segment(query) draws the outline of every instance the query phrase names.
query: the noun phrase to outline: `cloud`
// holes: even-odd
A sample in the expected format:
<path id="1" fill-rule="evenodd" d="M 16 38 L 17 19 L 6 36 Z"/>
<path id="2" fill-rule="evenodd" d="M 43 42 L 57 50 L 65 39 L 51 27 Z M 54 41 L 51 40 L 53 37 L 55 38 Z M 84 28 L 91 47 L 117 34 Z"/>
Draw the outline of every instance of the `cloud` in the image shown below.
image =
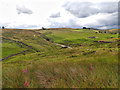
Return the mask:
<path id="1" fill-rule="evenodd" d="M 9 23 L 0 23 L 0 27 L 3 26 L 7 27 Z"/>
<path id="2" fill-rule="evenodd" d="M 18 13 L 19 14 L 23 13 L 24 14 L 32 14 L 33 12 L 29 9 L 23 6 L 22 7 L 18 6 L 16 6 L 16 9 Z"/>
<path id="3" fill-rule="evenodd" d="M 7 28 L 39 28 L 44 27 L 48 28 L 48 27 L 52 28 L 55 27 L 59 27 L 82 28 L 83 26 L 95 28 L 113 28 L 117 26 L 117 22 L 118 18 L 117 18 L 118 6 L 118 0 L 11 0 L 1 0 L 2 3 L 0 3 L 0 11 L 2 11 L 0 14 L 0 26 L 4 25 Z M 33 12 L 34 10 L 34 14 Z M 119 6 L 120 8 L 120 5 Z M 22 15 L 19 15 L 20 14 Z"/>
<path id="4" fill-rule="evenodd" d="M 74 18 L 68 18 L 68 20 L 62 21 L 49 19 L 50 25 L 49 26 L 53 28 L 59 28 L 63 27 L 63 28 L 65 27 L 68 28 L 66 27 L 71 28 L 78 28 L 83 27 L 75 22 L 78 21 Z M 60 19 L 62 19 L 61 17 Z"/>
<path id="5" fill-rule="evenodd" d="M 104 27 L 109 28 L 113 28 L 111 27 L 116 28 L 117 28 L 118 22 L 118 12 L 114 13 L 108 14 L 99 13 L 101 14 L 94 15 L 84 19 L 82 20 L 87 21 L 82 25 L 85 25 L 87 27 L 99 28 L 100 29 Z M 88 23 L 88 21 L 89 21 L 89 22 Z"/>
<path id="6" fill-rule="evenodd" d="M 61 27 L 65 27 L 76 28 L 81 28 L 85 26 L 85 27 L 94 28 L 102 29 L 111 28 L 117 28 L 118 22 L 118 13 L 114 13 L 108 14 L 101 13 L 94 15 L 84 18 L 77 18 L 75 17 L 67 18 L 67 20 L 63 21 L 64 20 L 58 21 L 60 20 L 52 20 L 54 19 L 49 20 L 50 24 L 51 22 L 50 27 L 59 27 L 57 28 Z M 59 18 L 62 19 L 62 18 L 63 17 Z"/>
<path id="7" fill-rule="evenodd" d="M 105 16 L 104 19 L 99 19 L 98 21 L 102 26 L 99 28 L 103 27 L 110 28 L 118 28 L 118 13 L 114 13 L 110 15 L 109 14 L 106 18 Z"/>
<path id="8" fill-rule="evenodd" d="M 17 24 L 19 25 L 15 24 L 17 25 L 7 24 L 10 26 L 5 28 L 13 28 L 26 29 L 37 28 L 39 28 L 37 27 L 42 28 L 38 26 L 33 24 L 33 25 L 28 24 L 30 25 L 26 24 L 19 24 L 21 25 Z"/>
<path id="9" fill-rule="evenodd" d="M 113 13 L 118 12 L 118 2 L 104 2 L 94 5 L 96 6 L 100 9 L 99 13 Z"/>
<path id="10" fill-rule="evenodd" d="M 98 19 L 98 22 L 105 26 L 108 26 L 117 25 L 118 21 L 118 13 L 113 13 L 113 14 L 105 16 L 104 18 Z"/>
<path id="11" fill-rule="evenodd" d="M 15 26 L 15 28 L 21 28 L 19 29 L 30 28 L 28 29 L 33 28 L 37 27 L 37 25 L 32 25 L 22 24 L 24 25 Z"/>
<path id="12" fill-rule="evenodd" d="M 92 14 L 94 14 L 98 12 L 98 9 L 91 7 L 90 7 L 92 3 L 88 2 L 71 2 L 73 3 L 69 2 L 70 3 L 66 3 L 65 5 L 62 6 L 65 7 L 66 10 L 72 14 L 79 18 L 84 18 L 91 15 Z"/>
<path id="13" fill-rule="evenodd" d="M 75 1 L 77 2 L 68 2 L 63 5 L 63 6 L 65 9 L 66 10 L 75 16 L 79 18 L 83 18 L 93 15 L 100 13 L 113 13 L 118 11 L 118 7 L 117 2 L 105 2 L 99 3 L 85 2 L 79 2 Z"/>
<path id="14" fill-rule="evenodd" d="M 60 12 L 53 14 L 49 17 L 52 18 L 56 18 L 60 17 Z"/>

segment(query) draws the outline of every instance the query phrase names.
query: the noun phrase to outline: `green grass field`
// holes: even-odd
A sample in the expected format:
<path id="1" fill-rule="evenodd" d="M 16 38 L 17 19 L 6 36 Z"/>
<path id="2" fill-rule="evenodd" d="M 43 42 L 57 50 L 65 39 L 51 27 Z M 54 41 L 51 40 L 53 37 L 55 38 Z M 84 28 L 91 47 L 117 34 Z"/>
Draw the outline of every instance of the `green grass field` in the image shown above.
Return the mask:
<path id="1" fill-rule="evenodd" d="M 2 84 L 3 88 L 72 88 L 74 84 L 75 89 L 76 88 L 117 88 L 118 86 L 118 34 L 102 33 L 95 33 L 99 31 L 97 30 L 88 30 L 82 29 L 78 30 L 70 29 L 53 29 L 49 30 L 3 30 L 2 34 L 4 38 L 9 38 L 9 39 L 22 42 L 32 47 L 33 48 L 23 54 L 20 54 L 9 58 L 2 61 L 2 66 L 3 72 L 2 79 Z M 11 54 L 26 50 L 28 47 L 19 44 L 8 40 L 7 41 L 3 40 L 2 46 L 3 52 L 2 50 L 3 56 L 4 57 L 5 57 Z M 73 48 L 63 48 L 57 45 L 56 43 L 69 46 Z M 26 68 L 27 66 L 28 71 L 26 75 L 23 71 L 22 73 L 21 71 L 23 66 L 23 68 L 24 72 Z M 27 80 L 27 86 L 24 85 Z M 111 43 L 106 43 L 106 42 L 110 42 Z M 99 41 L 97 42 L 93 42 L 95 41 Z M 100 41 L 104 41 L 103 42 L 99 42 Z M 93 37 L 95 38 L 90 38 Z"/>
<path id="2" fill-rule="evenodd" d="M 3 42 L 2 45 L 2 58 L 6 57 L 13 54 L 26 50 L 28 48 L 24 48 L 24 46 L 22 44 L 21 46 L 16 43 L 15 42 L 3 39 L 2 42 Z"/>

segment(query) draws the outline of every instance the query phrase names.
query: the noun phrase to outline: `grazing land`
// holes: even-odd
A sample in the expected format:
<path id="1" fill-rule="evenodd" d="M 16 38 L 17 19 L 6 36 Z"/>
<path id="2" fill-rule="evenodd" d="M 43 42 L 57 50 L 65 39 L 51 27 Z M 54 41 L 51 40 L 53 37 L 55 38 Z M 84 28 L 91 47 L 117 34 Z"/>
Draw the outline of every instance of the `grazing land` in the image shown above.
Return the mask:
<path id="1" fill-rule="evenodd" d="M 117 30 L 109 30 L 75 29 L 69 29 L 71 28 L 65 29 L 60 28 L 58 29 L 53 29 L 41 30 L 37 29 L 33 30 L 28 30 L 20 29 L 22 30 L 14 29 L 15 30 L 9 29 L 3 29 L 2 32 L 2 58 L 27 50 L 27 51 L 10 57 L 2 61 L 2 66 L 3 72 L 2 79 L 2 84 L 3 88 L 73 88 L 73 86 L 76 88 L 118 88 L 118 54 L 119 40 Z M 25 70 L 27 66 L 27 74 L 25 74 L 22 70 L 26 71 Z M 24 85 L 27 80 L 27 86 Z M 66 47 L 62 47 L 62 45 L 66 46 Z"/>

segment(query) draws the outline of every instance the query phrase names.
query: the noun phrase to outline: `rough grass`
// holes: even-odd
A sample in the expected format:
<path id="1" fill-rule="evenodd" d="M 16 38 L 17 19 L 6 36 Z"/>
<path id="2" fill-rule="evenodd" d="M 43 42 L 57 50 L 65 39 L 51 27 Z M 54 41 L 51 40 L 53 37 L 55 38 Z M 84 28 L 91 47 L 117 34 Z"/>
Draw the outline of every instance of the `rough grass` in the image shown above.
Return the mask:
<path id="1" fill-rule="evenodd" d="M 28 88 L 34 87 L 41 88 L 72 88 L 73 85 L 78 88 L 115 88 L 117 87 L 118 79 L 118 73 L 117 75 L 118 68 L 116 64 L 101 63 L 83 62 L 69 62 L 65 61 L 67 62 L 37 62 L 30 65 L 27 65 L 28 69 L 28 73 L 26 76 L 22 71 L 21 73 L 21 68 L 18 68 L 12 69 L 12 67 L 8 69 L 5 68 L 4 72 L 3 73 L 4 77 L 3 78 L 3 87 L 11 88 L 15 87 L 17 88 L 26 87 L 24 86 L 25 80 L 25 78 L 27 78 L 28 84 Z M 92 64 L 93 69 L 94 70 L 90 71 L 90 66 Z M 7 74 L 4 73 L 9 73 L 9 75 Z M 7 83 L 7 87 L 6 85 Z M 24 70 L 25 72 L 25 69 Z"/>
<path id="2" fill-rule="evenodd" d="M 13 54 L 18 53 L 27 49 L 27 47 L 26 49 L 24 45 L 22 45 L 20 47 L 20 45 L 14 42 L 9 40 L 10 41 L 6 40 L 3 39 L 2 42 L 3 42 L 2 45 L 2 58 L 6 57 Z"/>
<path id="3" fill-rule="evenodd" d="M 47 30 L 43 31 L 35 30 L 37 31 L 21 30 L 4 30 L 3 32 L 3 36 L 14 40 L 20 41 L 29 45 L 33 47 L 32 49 L 24 54 L 21 54 L 7 59 L 3 61 L 2 60 L 3 80 L 3 88 L 71 88 L 74 86 L 80 88 L 117 88 L 118 86 L 118 51 L 117 44 L 118 44 L 117 40 L 112 40 L 115 42 L 111 43 L 107 43 L 93 42 L 95 40 L 105 40 L 111 37 L 117 38 L 117 34 L 97 34 L 93 31 L 88 30 L 77 32 L 79 31 L 74 31 L 70 29 L 70 31 L 68 30 Z M 64 44 L 72 46 L 74 48 L 70 49 L 68 48 L 64 49 L 58 46 L 54 43 L 45 41 L 48 38 L 55 42 Z M 24 72 L 27 65 L 28 71 L 27 75 L 21 71 L 22 66 L 23 66 Z M 88 38 L 92 36 L 99 37 L 94 39 Z M 26 79 L 28 83 L 27 87 L 24 86 Z M 11 45 L 17 48 L 17 47 L 16 43 Z M 92 64 L 92 70 L 90 70 L 91 66 Z M 3 44 L 3 46 L 7 46 L 5 45 Z"/>
<path id="4" fill-rule="evenodd" d="M 72 30 L 73 31 L 69 30 L 63 30 L 65 31 L 61 30 L 49 30 L 39 31 L 40 33 L 44 33 L 49 39 L 50 37 L 50 41 L 54 42 L 68 45 L 73 44 L 82 43 L 85 44 L 83 43 L 88 44 L 89 44 L 93 42 L 93 41 L 97 41 L 109 39 L 112 37 L 117 39 L 118 37 L 119 36 L 115 34 L 103 33 L 104 34 L 98 33 L 96 35 L 95 30 L 84 30 L 82 29 L 82 32 L 81 29 L 80 29 L 81 32 L 78 32 L 79 30 Z M 94 39 L 88 38 L 90 37 L 96 37 Z M 113 38 L 112 40 L 114 40 Z"/>

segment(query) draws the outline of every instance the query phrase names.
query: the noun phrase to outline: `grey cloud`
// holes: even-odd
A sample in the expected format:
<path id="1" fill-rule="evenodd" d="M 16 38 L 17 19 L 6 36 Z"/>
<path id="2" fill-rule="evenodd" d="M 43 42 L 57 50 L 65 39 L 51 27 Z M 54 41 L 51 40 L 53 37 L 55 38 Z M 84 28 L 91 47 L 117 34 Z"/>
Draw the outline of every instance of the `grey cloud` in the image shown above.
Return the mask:
<path id="1" fill-rule="evenodd" d="M 56 18 L 60 17 L 60 12 L 53 14 L 49 17 L 52 18 Z"/>
<path id="2" fill-rule="evenodd" d="M 87 27 L 94 28 L 103 29 L 101 28 L 105 29 L 104 28 L 108 29 L 113 28 L 117 28 L 118 24 L 118 2 L 105 2 L 99 3 L 83 2 L 70 2 L 70 1 L 66 3 L 63 6 L 64 9 L 65 7 L 65 10 L 75 16 L 75 18 L 71 18 L 66 22 L 57 22 L 52 19 L 50 20 L 53 20 L 49 22 L 51 23 L 50 27 L 62 27 L 77 28 L 81 28 L 85 26 Z M 83 24 L 81 20 L 81 23 L 76 23 L 79 19 L 88 17 L 89 20 L 90 17 L 88 16 L 93 16 L 92 18 L 94 19 L 94 15 L 96 20 L 94 20 L 95 22 L 96 23 L 90 22 L 89 22 L 85 24 L 84 25 L 84 26 L 81 25 Z M 96 15 L 98 15 L 98 18 L 96 18 Z M 105 14 L 105 18 L 104 16 Z M 102 16 L 104 17 L 101 17 Z"/>
<path id="3" fill-rule="evenodd" d="M 118 5 L 117 4 L 119 3 L 115 2 L 109 2 L 97 3 L 97 4 L 89 2 L 69 2 L 63 5 L 63 6 L 65 9 L 66 10 L 75 16 L 79 18 L 83 18 L 93 15 L 100 13 L 113 13 L 118 11 Z"/>
<path id="4" fill-rule="evenodd" d="M 114 29 L 119 27 L 117 25 L 113 25 L 112 26 L 108 26 L 100 27 L 96 27 L 99 29 L 103 29 L 101 30 L 106 29 Z"/>
<path id="5" fill-rule="evenodd" d="M 118 11 L 120 14 L 120 0 L 118 3 Z"/>
<path id="6" fill-rule="evenodd" d="M 117 25 L 118 23 L 118 13 L 115 13 L 111 15 L 104 19 L 103 19 L 98 20 L 98 22 L 104 25 L 104 26 L 111 25 L 109 26 L 113 25 Z"/>
<path id="7" fill-rule="evenodd" d="M 7 26 L 11 23 L 1 23 L 0 21 L 0 29 L 2 26 L 9 27 Z"/>
<path id="8" fill-rule="evenodd" d="M 118 3 L 118 28 L 120 28 L 120 0 Z"/>
<path id="9" fill-rule="evenodd" d="M 21 24 L 23 25 L 15 26 L 15 28 L 25 29 L 24 28 L 26 29 L 29 28 L 33 28 L 37 27 L 37 25 L 33 25 Z"/>
<path id="10" fill-rule="evenodd" d="M 16 6 L 16 11 L 17 9 L 18 14 L 24 13 L 25 14 L 32 14 L 33 12 L 29 9 L 23 6 L 22 7 Z"/>
<path id="11" fill-rule="evenodd" d="M 96 19 L 96 23 L 90 23 L 86 24 L 83 26 L 81 24 L 75 23 L 77 22 L 77 18 L 76 21 L 74 18 L 70 19 L 66 22 L 57 22 L 51 19 L 49 22 L 51 23 L 50 27 L 56 27 L 54 28 L 59 27 L 57 28 L 61 27 L 76 28 L 80 28 L 84 27 L 85 26 L 91 28 L 95 28 L 102 29 L 103 27 L 103 30 L 105 26 L 107 29 L 116 28 L 117 28 L 118 24 L 118 13 L 114 13 L 112 14 L 107 16 L 107 18 L 105 17 L 98 19 Z"/>
<path id="12" fill-rule="evenodd" d="M 68 27 L 71 28 L 75 28 L 79 27 L 80 29 L 81 26 L 77 24 L 76 25 L 76 20 L 72 19 L 69 19 L 68 22 L 58 22 L 51 20 L 53 21 L 49 20 L 50 24 L 51 23 L 50 27 L 55 28 L 67 27 L 66 28 Z"/>
<path id="13" fill-rule="evenodd" d="M 102 17 L 104 18 L 96 20 L 97 23 L 92 23 L 86 24 L 86 26 L 91 27 L 100 28 L 104 27 L 111 28 L 117 28 L 118 24 L 118 13 L 114 13 L 110 15 L 106 18 Z"/>
<path id="14" fill-rule="evenodd" d="M 70 3 L 71 2 L 67 3 L 62 7 L 66 7 L 64 8 L 72 14 L 79 18 L 83 18 L 91 15 L 92 14 L 96 14 L 94 13 L 98 12 L 98 9 L 91 7 L 90 7 L 92 3 L 88 2 L 76 2 Z"/>
<path id="15" fill-rule="evenodd" d="M 100 8 L 98 9 L 100 10 L 99 13 L 113 13 L 118 12 L 118 3 L 116 2 L 105 2 L 95 5 Z"/>

